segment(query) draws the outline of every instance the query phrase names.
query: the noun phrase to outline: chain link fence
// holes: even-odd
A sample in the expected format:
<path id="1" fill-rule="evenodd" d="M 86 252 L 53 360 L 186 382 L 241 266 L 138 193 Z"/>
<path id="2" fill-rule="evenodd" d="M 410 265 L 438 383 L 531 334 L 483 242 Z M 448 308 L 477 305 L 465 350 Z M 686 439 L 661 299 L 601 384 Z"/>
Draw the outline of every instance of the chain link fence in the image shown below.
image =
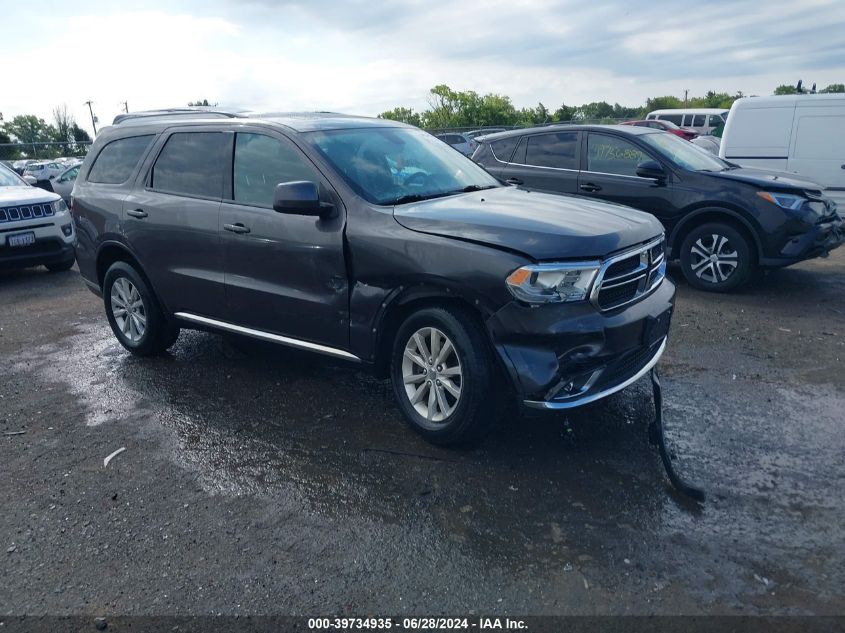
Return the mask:
<path id="1" fill-rule="evenodd" d="M 83 158 L 87 153 L 92 141 L 85 141 L 67 142 L 61 141 L 56 142 L 8 143 L 0 143 L 0 160 L 11 161 L 30 159 L 39 160 L 48 160 L 63 157 L 76 157 Z"/>

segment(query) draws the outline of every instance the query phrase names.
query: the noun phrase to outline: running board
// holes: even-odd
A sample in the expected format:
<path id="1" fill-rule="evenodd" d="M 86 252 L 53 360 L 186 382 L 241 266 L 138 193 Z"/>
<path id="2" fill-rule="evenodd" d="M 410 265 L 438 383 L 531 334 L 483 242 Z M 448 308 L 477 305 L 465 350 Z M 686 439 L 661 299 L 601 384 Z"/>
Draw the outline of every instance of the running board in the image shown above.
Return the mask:
<path id="1" fill-rule="evenodd" d="M 253 329 L 185 312 L 178 312 L 173 315 L 179 319 L 190 322 L 279 344 L 323 354 L 355 362 L 361 362 L 360 358 L 346 351 L 339 349 L 310 342 Z"/>

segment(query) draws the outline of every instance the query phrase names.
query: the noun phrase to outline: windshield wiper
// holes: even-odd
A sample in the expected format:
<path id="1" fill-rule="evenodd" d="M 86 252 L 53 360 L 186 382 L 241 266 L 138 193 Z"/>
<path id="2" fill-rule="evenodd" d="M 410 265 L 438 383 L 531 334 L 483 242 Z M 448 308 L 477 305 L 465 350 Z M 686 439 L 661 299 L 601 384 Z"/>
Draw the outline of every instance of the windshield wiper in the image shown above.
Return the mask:
<path id="1" fill-rule="evenodd" d="M 496 185 L 488 185 L 484 186 L 480 185 L 469 185 L 461 189 L 451 193 L 480 191 L 498 187 Z"/>
<path id="2" fill-rule="evenodd" d="M 380 203 L 386 205 L 398 205 L 407 203 L 421 201 L 441 197 L 450 194 L 446 193 L 440 193 L 420 194 L 417 193 L 413 194 L 409 194 Z"/>

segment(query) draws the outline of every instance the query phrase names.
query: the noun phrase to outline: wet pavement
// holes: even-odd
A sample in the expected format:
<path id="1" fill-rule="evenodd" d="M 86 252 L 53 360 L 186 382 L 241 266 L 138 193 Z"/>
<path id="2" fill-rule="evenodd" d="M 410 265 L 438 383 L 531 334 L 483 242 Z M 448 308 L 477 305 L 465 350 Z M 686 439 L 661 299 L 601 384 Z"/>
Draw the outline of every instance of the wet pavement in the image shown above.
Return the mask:
<path id="1" fill-rule="evenodd" d="M 670 343 L 662 363 L 667 434 L 680 473 L 706 490 L 709 499 L 701 506 L 673 493 L 645 431 L 653 411 L 647 379 L 606 400 L 568 414 L 514 414 L 477 449 L 455 450 L 429 446 L 403 425 L 388 384 L 339 361 L 219 335 L 184 331 L 169 356 L 134 359 L 117 344 L 107 325 L 100 300 L 85 289 L 76 271 L 54 274 L 38 269 L 0 274 L 0 499 L 0 615 L 5 614 L 516 614 L 845 614 L 845 362 L 845 253 L 844 248 L 830 258 L 771 273 L 741 293 L 725 296 L 700 293 L 681 283 Z M 102 459 L 122 446 L 127 449 L 104 468 Z"/>

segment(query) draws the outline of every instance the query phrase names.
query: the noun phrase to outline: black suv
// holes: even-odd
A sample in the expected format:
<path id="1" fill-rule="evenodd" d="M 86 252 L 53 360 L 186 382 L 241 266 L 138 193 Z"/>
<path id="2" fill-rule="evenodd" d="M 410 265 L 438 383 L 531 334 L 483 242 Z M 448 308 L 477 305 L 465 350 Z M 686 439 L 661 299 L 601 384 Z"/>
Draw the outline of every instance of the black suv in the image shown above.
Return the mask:
<path id="1" fill-rule="evenodd" d="M 704 290 L 729 291 L 748 280 L 756 267 L 781 267 L 828 253 L 845 241 L 845 232 L 834 202 L 822 194 L 820 185 L 790 174 L 740 167 L 712 155 L 677 136 L 648 128 L 628 126 L 583 126 L 561 125 L 499 133 L 475 139 L 480 143 L 472 158 L 500 180 L 534 190 L 586 196 L 627 205 L 656 215 L 668 232 L 667 255 L 680 260 L 683 273 L 690 284 Z"/>
<path id="2" fill-rule="evenodd" d="M 82 276 L 93 291 L 103 297 L 107 318 L 120 344 L 137 355 L 161 352 L 174 343 L 181 327 L 230 332 L 366 364 L 391 380 L 400 409 L 413 427 L 431 441 L 450 444 L 480 436 L 497 417 L 503 395 L 515 394 L 530 407 L 557 409 L 574 407 L 623 389 L 655 366 L 665 347 L 675 289 L 665 277 L 663 228 L 652 216 L 615 205 L 529 192 L 500 184 L 483 169 L 424 131 L 396 122 L 327 114 L 271 115 L 173 111 L 121 117 L 98 136 L 81 169 L 72 197 L 72 213 L 79 233 L 78 262 Z"/>

